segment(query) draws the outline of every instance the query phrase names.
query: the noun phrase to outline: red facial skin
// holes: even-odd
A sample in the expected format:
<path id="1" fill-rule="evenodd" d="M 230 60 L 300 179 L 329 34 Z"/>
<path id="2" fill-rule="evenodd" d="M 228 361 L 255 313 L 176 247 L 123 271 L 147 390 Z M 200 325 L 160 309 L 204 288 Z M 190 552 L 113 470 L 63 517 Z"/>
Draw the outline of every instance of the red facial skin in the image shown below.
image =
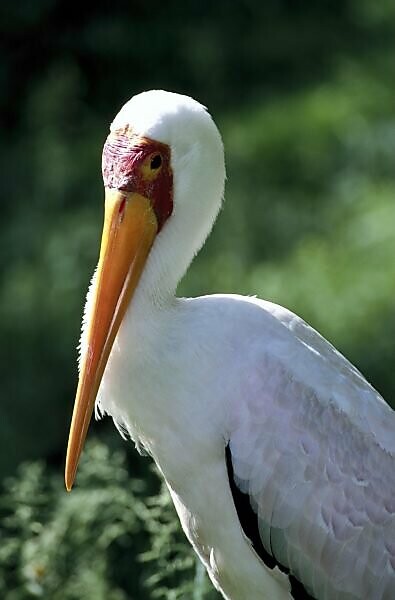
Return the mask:
<path id="1" fill-rule="evenodd" d="M 165 144 L 146 138 L 131 134 L 126 128 L 110 133 L 103 148 L 102 163 L 103 178 L 105 187 L 118 189 L 122 191 L 138 193 L 150 199 L 158 221 L 158 232 L 162 227 L 171 214 L 173 209 L 173 176 L 170 164 L 170 148 Z M 157 164 L 161 166 L 155 168 Z"/>

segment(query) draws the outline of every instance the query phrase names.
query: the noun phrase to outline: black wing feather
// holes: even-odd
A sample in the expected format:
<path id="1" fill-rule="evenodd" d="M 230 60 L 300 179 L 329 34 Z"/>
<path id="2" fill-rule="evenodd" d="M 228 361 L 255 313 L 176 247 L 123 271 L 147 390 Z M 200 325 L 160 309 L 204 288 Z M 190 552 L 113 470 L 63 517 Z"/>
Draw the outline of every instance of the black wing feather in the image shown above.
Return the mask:
<path id="1" fill-rule="evenodd" d="M 252 508 L 249 495 L 241 491 L 237 486 L 234 477 L 234 473 L 230 448 L 228 444 L 225 448 L 225 457 L 230 487 L 232 495 L 239 521 L 244 533 L 251 543 L 254 550 L 268 568 L 272 569 L 276 566 L 284 573 L 289 576 L 292 597 L 296 600 L 315 600 L 312 596 L 308 594 L 303 585 L 290 571 L 288 567 L 278 562 L 270 552 L 266 550 L 263 544 L 259 533 L 258 516 Z"/>

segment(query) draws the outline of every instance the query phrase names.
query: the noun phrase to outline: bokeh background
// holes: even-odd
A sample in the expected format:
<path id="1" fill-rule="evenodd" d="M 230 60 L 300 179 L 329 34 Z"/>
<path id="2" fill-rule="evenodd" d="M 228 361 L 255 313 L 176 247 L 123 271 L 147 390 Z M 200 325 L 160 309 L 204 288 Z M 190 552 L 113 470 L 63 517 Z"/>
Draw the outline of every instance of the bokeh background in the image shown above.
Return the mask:
<path id="1" fill-rule="evenodd" d="M 109 419 L 93 426 L 75 491 L 67 496 L 61 483 L 66 443 L 77 377 L 76 351 L 85 292 L 97 258 L 103 210 L 103 194 L 100 170 L 101 150 L 111 118 L 131 95 L 148 88 L 164 88 L 194 96 L 208 106 L 223 134 L 228 172 L 226 203 L 213 233 L 180 287 L 180 294 L 195 295 L 217 291 L 257 294 L 287 306 L 309 321 L 357 365 L 390 403 L 395 401 L 395 176 L 395 114 L 394 110 L 395 4 L 392 0 L 243 0 L 71 2 L 57 0 L 2 1 L 0 5 L 0 167 L 1 171 L 0 272 L 1 397 L 0 414 L 0 597 L 9 600 L 44 598 L 59 600 L 190 599 L 217 599 L 182 536 L 174 512 L 152 466 L 118 436 Z"/>

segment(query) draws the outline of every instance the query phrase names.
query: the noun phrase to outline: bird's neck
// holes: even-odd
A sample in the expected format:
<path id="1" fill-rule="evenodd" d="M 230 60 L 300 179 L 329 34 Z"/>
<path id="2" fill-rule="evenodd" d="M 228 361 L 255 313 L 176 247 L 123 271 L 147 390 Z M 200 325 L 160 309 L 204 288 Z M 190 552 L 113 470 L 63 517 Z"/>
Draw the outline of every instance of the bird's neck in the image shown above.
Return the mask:
<path id="1" fill-rule="evenodd" d="M 142 274 L 132 302 L 133 308 L 136 312 L 144 311 L 155 312 L 160 310 L 171 302 L 175 295 L 179 281 L 187 270 L 190 260 L 186 261 L 180 261 L 180 257 L 175 255 L 171 251 L 171 247 L 165 254 L 165 256 L 154 247 L 148 258 L 147 263 Z"/>
<path id="2" fill-rule="evenodd" d="M 167 316 L 176 301 L 176 290 L 179 282 L 185 273 L 192 258 L 178 255 L 171 244 L 167 244 L 168 237 L 159 235 L 155 242 L 124 318 L 125 324 L 123 328 L 128 339 L 137 339 L 142 354 L 147 355 L 155 349 L 157 338 L 168 320 Z M 163 233 L 167 233 L 164 228 Z"/>

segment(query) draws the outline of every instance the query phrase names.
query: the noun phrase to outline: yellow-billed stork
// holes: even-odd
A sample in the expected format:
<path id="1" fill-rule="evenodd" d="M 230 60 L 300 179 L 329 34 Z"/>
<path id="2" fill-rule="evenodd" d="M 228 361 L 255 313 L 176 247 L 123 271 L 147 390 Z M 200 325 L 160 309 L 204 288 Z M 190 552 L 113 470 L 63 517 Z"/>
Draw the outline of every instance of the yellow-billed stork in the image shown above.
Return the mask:
<path id="1" fill-rule="evenodd" d="M 311 597 L 323 600 L 395 600 L 395 414 L 358 371 L 335 348 L 297 316 L 282 307 L 254 298 L 232 295 L 176 298 L 176 286 L 211 230 L 223 198 L 225 174 L 223 146 L 219 132 L 205 108 L 189 97 L 163 91 L 149 91 L 133 97 L 114 118 L 103 152 L 103 174 L 105 189 L 105 216 L 99 262 L 86 301 L 80 352 L 80 375 L 71 427 L 66 466 L 66 487 L 70 491 L 95 403 L 97 414 L 110 414 L 119 430 L 126 433 L 154 459 L 169 488 L 185 534 L 202 560 L 215 587 L 230 600 L 282 599 Z"/>

